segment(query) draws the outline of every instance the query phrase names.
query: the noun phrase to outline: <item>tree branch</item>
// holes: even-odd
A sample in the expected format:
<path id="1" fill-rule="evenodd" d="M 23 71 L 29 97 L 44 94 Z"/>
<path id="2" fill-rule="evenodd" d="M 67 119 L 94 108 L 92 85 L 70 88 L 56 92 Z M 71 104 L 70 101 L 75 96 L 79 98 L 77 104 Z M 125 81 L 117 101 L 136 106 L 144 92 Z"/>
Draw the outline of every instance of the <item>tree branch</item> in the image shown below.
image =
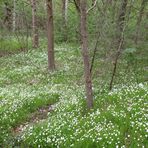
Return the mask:
<path id="1" fill-rule="evenodd" d="M 80 13 L 80 5 L 79 5 L 77 0 L 74 0 L 75 5 L 78 12 Z"/>
<path id="2" fill-rule="evenodd" d="M 86 13 L 88 14 L 93 8 L 94 10 L 95 5 L 96 7 L 97 1 L 98 0 L 95 0 L 93 3 L 92 7 L 89 8 Z"/>

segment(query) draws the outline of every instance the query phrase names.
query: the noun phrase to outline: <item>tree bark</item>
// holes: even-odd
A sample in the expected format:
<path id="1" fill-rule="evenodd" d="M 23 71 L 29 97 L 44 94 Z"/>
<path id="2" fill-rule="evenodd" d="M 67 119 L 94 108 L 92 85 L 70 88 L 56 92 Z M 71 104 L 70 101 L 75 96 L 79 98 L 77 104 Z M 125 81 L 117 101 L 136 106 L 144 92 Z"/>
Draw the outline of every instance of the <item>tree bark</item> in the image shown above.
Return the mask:
<path id="1" fill-rule="evenodd" d="M 88 109 L 94 108 L 93 107 L 93 98 L 92 83 L 90 69 L 89 56 L 88 47 L 88 43 L 87 26 L 87 16 L 86 12 L 87 12 L 86 8 L 87 4 L 86 0 L 80 0 L 80 8 L 81 12 L 80 17 L 80 22 L 81 38 L 82 46 L 81 44 L 82 52 L 84 67 L 85 84 L 86 91 L 87 103 Z"/>
<path id="2" fill-rule="evenodd" d="M 37 26 L 37 20 L 36 7 L 36 0 L 32 0 L 32 36 L 33 48 L 37 48 L 39 45 L 38 29 Z"/>
<path id="3" fill-rule="evenodd" d="M 48 46 L 48 68 L 51 72 L 52 71 L 55 69 L 55 65 L 54 50 L 54 32 L 53 17 L 53 11 L 52 0 L 46 0 L 47 4 L 47 30 Z"/>

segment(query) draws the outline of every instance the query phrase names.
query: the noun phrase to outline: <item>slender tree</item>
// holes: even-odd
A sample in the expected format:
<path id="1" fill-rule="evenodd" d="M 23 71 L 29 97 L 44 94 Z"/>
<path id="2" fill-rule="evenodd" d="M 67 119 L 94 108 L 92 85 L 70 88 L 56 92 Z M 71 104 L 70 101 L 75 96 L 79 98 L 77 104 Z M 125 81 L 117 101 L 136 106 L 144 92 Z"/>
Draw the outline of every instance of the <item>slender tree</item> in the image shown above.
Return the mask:
<path id="1" fill-rule="evenodd" d="M 32 37 L 33 47 L 36 48 L 39 46 L 39 38 L 38 34 L 37 19 L 36 4 L 36 0 L 31 0 L 32 6 Z"/>
<path id="2" fill-rule="evenodd" d="M 140 9 L 139 14 L 137 20 L 136 30 L 135 39 L 135 44 L 137 44 L 138 43 L 139 33 L 140 28 L 142 19 L 143 17 L 144 10 L 146 6 L 147 0 L 142 0 Z"/>
<path id="3" fill-rule="evenodd" d="M 54 32 L 53 17 L 53 11 L 52 0 L 46 0 L 47 6 L 47 30 L 48 46 L 48 69 L 52 71 L 55 69 L 55 65 L 54 50 Z"/>
<path id="4" fill-rule="evenodd" d="M 7 27 L 10 31 L 12 27 L 12 7 L 10 3 L 11 2 L 4 1 L 5 8 L 5 12 L 4 23 Z"/>
<path id="5" fill-rule="evenodd" d="M 112 64 L 114 64 L 113 69 L 112 75 L 109 87 L 110 91 L 112 89 L 113 83 L 116 73 L 118 62 L 123 46 L 124 38 L 125 22 L 126 13 L 128 0 L 122 0 L 120 9 L 118 18 L 117 23 L 117 29 L 116 40 L 115 38 L 116 42 L 116 50 L 117 50 L 114 63 Z"/>
<path id="6" fill-rule="evenodd" d="M 66 42 L 68 37 L 67 36 L 67 20 L 68 22 L 67 18 L 68 4 L 68 0 L 62 0 L 62 13 L 63 27 L 63 33 L 64 41 Z"/>
<path id="7" fill-rule="evenodd" d="M 16 0 L 13 0 L 13 32 L 15 32 L 16 28 Z"/>
<path id="8" fill-rule="evenodd" d="M 82 42 L 81 44 L 82 52 L 84 67 L 85 83 L 86 91 L 87 103 L 88 109 L 94 108 L 93 107 L 93 99 L 92 82 L 91 78 L 90 65 L 89 60 L 88 43 L 87 26 L 87 9 L 86 11 L 87 1 L 85 0 L 80 0 L 80 22 L 81 38 L 81 42 Z"/>

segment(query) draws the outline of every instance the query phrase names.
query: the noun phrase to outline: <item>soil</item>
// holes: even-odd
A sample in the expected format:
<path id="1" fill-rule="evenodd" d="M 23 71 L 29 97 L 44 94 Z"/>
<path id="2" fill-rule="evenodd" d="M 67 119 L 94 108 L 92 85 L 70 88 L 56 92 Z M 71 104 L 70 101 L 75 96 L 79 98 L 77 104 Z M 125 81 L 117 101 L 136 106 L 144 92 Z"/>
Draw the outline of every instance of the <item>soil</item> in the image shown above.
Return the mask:
<path id="1" fill-rule="evenodd" d="M 16 127 L 12 129 L 12 133 L 16 134 L 15 135 L 20 133 L 27 127 L 31 125 L 39 122 L 45 119 L 47 119 L 48 115 L 48 113 L 53 111 L 53 107 L 52 105 L 48 105 L 40 108 L 36 111 L 32 113 L 31 112 L 31 116 L 30 114 L 26 122 L 21 124 Z"/>

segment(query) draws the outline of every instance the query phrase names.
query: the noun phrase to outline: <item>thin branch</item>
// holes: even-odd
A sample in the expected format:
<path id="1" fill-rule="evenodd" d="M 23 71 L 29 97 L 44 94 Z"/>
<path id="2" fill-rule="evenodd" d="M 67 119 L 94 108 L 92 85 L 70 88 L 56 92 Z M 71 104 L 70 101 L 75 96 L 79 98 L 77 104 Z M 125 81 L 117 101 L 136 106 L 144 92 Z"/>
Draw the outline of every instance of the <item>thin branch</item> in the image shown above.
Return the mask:
<path id="1" fill-rule="evenodd" d="M 94 50 L 93 51 L 93 56 L 91 62 L 90 69 L 91 74 L 92 72 L 95 60 L 97 49 L 97 48 L 99 42 L 100 34 L 99 34 L 96 41 Z"/>
<path id="2" fill-rule="evenodd" d="M 88 14 L 92 9 L 94 9 L 95 6 L 96 8 L 97 0 L 95 0 L 95 1 L 92 7 L 89 8 L 86 13 Z"/>
<path id="3" fill-rule="evenodd" d="M 74 0 L 75 5 L 78 12 L 80 13 L 80 7 L 76 0 Z"/>

